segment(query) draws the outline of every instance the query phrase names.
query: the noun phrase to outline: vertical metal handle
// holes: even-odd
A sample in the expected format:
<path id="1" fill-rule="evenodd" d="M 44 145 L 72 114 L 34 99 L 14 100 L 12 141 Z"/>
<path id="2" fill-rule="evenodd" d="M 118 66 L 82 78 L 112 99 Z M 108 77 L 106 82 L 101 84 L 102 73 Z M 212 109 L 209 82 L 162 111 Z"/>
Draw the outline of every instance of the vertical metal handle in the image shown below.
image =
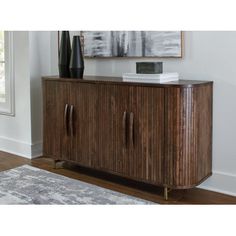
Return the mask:
<path id="1" fill-rule="evenodd" d="M 64 114 L 64 126 L 66 134 L 67 136 L 68 134 L 68 113 L 69 105 L 67 104 L 65 105 Z"/>
<path id="2" fill-rule="evenodd" d="M 73 138 L 73 118 L 74 106 L 72 105 L 71 104 L 70 109 L 69 124 L 70 130 L 70 134 Z"/>
<path id="3" fill-rule="evenodd" d="M 129 125 L 129 133 L 130 141 L 129 139 L 130 143 L 130 146 L 133 147 L 134 145 L 134 116 L 133 112 L 131 112 L 129 118 L 129 122 L 130 120 Z"/>
<path id="4" fill-rule="evenodd" d="M 127 112 L 125 111 L 123 114 L 122 124 L 123 130 L 123 146 L 126 147 L 127 141 L 127 137 L 126 133 L 127 133 L 126 129 L 126 125 L 127 121 L 126 123 Z"/>

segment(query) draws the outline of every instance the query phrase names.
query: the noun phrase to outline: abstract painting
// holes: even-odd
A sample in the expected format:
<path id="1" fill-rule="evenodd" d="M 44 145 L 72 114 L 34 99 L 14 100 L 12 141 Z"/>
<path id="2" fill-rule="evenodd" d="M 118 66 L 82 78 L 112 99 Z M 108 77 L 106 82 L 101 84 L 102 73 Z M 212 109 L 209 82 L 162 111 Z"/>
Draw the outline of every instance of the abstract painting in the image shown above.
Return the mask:
<path id="1" fill-rule="evenodd" d="M 84 56 L 87 57 L 182 57 L 182 35 L 181 31 L 82 31 L 81 34 L 83 35 L 84 45 Z"/>

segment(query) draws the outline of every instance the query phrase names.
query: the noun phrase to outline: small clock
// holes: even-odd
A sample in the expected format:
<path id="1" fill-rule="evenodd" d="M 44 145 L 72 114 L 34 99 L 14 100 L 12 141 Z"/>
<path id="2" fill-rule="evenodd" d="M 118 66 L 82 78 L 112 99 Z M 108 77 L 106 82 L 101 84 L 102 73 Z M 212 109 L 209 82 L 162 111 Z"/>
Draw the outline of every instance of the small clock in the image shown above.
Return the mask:
<path id="1" fill-rule="evenodd" d="M 136 73 L 139 74 L 159 74 L 163 72 L 163 62 L 136 62 Z"/>

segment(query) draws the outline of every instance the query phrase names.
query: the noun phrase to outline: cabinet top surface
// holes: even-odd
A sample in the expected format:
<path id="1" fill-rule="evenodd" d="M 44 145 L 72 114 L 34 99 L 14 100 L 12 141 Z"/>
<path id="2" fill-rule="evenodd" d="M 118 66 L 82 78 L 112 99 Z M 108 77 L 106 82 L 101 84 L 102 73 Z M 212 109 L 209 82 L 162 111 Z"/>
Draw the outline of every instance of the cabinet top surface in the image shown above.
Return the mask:
<path id="1" fill-rule="evenodd" d="M 154 87 L 173 87 L 171 86 L 178 87 L 191 87 L 204 85 L 214 83 L 211 81 L 189 80 L 181 80 L 163 83 L 149 83 L 135 82 L 131 82 L 123 81 L 121 77 L 91 76 L 84 76 L 83 79 L 62 78 L 60 78 L 57 76 L 45 76 L 44 75 L 43 80 L 62 81 L 84 83 L 100 83 L 105 84 L 103 83 L 115 84 L 132 85 Z"/>

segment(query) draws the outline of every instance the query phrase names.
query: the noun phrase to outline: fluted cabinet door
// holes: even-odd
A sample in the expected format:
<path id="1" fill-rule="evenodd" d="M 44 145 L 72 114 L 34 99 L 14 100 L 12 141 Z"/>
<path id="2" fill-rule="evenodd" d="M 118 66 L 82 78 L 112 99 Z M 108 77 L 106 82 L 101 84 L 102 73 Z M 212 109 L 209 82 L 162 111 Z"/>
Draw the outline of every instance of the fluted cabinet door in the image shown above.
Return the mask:
<path id="1" fill-rule="evenodd" d="M 71 125 L 69 120 L 69 126 L 71 130 L 71 154 L 70 159 L 84 166 L 90 167 L 94 167 L 97 165 L 98 147 L 98 133 L 99 129 L 98 124 L 98 90 L 96 85 L 87 83 L 74 83 L 71 89 L 71 109 L 73 109 L 71 116 L 73 122 Z"/>
<path id="2" fill-rule="evenodd" d="M 65 115 L 66 109 L 69 109 L 68 105 L 70 97 L 70 83 L 63 83 L 52 81 L 45 81 L 43 84 L 43 99 L 44 107 L 43 105 L 44 110 L 43 129 L 44 130 L 43 137 L 43 148 L 45 156 L 49 156 L 53 158 L 58 160 L 63 159 L 67 160 L 70 155 L 70 138 L 67 134 L 66 129 L 66 125 L 65 121 L 66 117 Z"/>
<path id="3" fill-rule="evenodd" d="M 135 86 L 131 87 L 130 94 L 130 109 L 131 118 L 130 116 L 129 147 L 129 161 L 130 159 L 129 168 L 129 176 L 135 179 L 142 180 L 155 183 L 155 184 L 162 183 L 163 177 L 164 144 L 164 89 L 160 88 L 144 87 Z M 132 131 L 133 133 L 133 139 L 132 136 Z"/>
<path id="4" fill-rule="evenodd" d="M 125 86 L 115 85 L 104 85 L 100 84 L 99 87 L 99 107 L 98 109 L 99 117 L 99 167 L 100 169 L 107 170 L 111 172 L 115 172 L 126 175 L 128 172 L 128 165 L 129 159 L 127 154 L 128 148 L 127 144 L 128 140 L 127 114 L 128 110 L 129 102 L 129 87 Z"/>

